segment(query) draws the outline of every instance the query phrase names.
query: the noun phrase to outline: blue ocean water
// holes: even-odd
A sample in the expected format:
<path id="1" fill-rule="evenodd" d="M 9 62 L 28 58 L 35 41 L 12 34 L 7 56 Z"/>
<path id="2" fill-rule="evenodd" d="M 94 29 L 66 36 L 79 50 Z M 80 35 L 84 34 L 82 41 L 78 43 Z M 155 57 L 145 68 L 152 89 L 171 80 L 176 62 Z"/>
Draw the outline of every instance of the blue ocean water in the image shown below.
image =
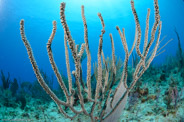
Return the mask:
<path id="1" fill-rule="evenodd" d="M 102 14 L 105 24 L 105 31 L 103 45 L 103 51 L 106 57 L 111 55 L 111 46 L 109 33 L 113 34 L 115 46 L 115 55 L 124 59 L 125 55 L 122 43 L 116 27 L 117 24 L 121 28 L 125 28 L 125 32 L 127 43 L 130 50 L 134 39 L 135 27 L 135 23 L 130 4 L 130 0 L 38 0 L 0 0 L 0 68 L 7 77 L 9 71 L 12 78 L 16 78 L 23 82 L 24 81 L 32 82 L 36 80 L 33 70 L 31 65 L 24 45 L 21 39 L 20 32 L 20 20 L 24 18 L 25 24 L 25 33 L 30 43 L 39 68 L 50 75 L 54 74 L 47 55 L 46 44 L 50 36 L 52 29 L 52 21 L 57 20 L 57 28 L 56 35 L 53 40 L 52 49 L 56 63 L 59 69 L 63 75 L 67 76 L 66 69 L 64 43 L 64 34 L 60 18 L 60 2 L 66 2 L 66 9 L 65 16 L 73 39 L 79 44 L 84 43 L 84 29 L 81 14 L 81 5 L 84 5 L 86 19 L 88 27 L 89 44 L 93 63 L 97 60 L 97 54 L 99 41 L 99 37 L 102 27 L 99 19 L 97 15 L 98 11 Z M 161 44 L 162 47 L 168 40 L 173 39 L 166 47 L 164 47 L 165 52 L 161 54 L 154 59 L 153 64 L 161 65 L 165 63 L 166 57 L 170 55 L 175 55 L 178 48 L 178 40 L 175 32 L 175 28 L 180 35 L 182 49 L 184 49 L 184 0 L 158 0 L 161 19 L 163 24 L 162 27 L 161 38 L 166 37 Z M 151 8 L 150 21 L 150 25 L 149 34 L 154 22 L 154 9 L 153 0 L 135 0 L 135 6 L 139 19 L 142 31 L 142 41 L 144 38 L 147 9 Z M 82 66 L 84 75 L 82 76 L 86 77 L 86 64 L 87 60 L 85 59 Z M 74 70 L 74 65 L 70 59 L 71 65 L 71 71 Z M 57 85 L 56 79 L 54 76 L 55 85 Z M 141 43 L 141 48 L 143 45 L 143 41 Z M 1 81 L 0 85 L 2 85 Z"/>
<path id="2" fill-rule="evenodd" d="M 49 37 L 51 33 L 52 27 L 52 21 L 55 20 L 57 21 L 57 32 L 52 46 L 55 59 L 60 69 L 65 73 L 66 69 L 64 57 L 64 51 L 63 30 L 60 22 L 59 7 L 62 1 L 56 0 L 58 1 L 48 0 L 47 1 L 41 0 L 40 1 L 34 0 L 30 0 L 24 1 L 18 0 L 14 1 L 8 0 L 0 0 L 0 26 L 1 24 L 0 33 L 0 68 L 5 72 L 11 72 L 12 77 L 19 77 L 23 80 L 27 81 L 31 81 L 35 79 L 25 48 L 20 37 L 19 24 L 21 19 L 25 19 L 25 29 L 27 38 L 30 42 L 31 45 L 34 52 L 35 57 L 40 68 L 47 72 L 53 73 L 48 59 L 46 48 L 46 44 Z M 66 2 L 66 18 L 74 40 L 78 43 L 83 43 L 84 41 L 83 26 L 81 14 L 81 5 L 85 5 L 85 13 L 87 21 L 89 34 L 89 39 L 90 49 L 92 49 L 92 62 L 96 61 L 97 57 L 97 50 L 101 28 L 101 24 L 97 14 L 99 12 L 101 13 L 104 19 L 106 27 L 106 32 L 104 36 L 104 51 L 106 56 L 111 55 L 111 50 L 109 50 L 111 47 L 110 42 L 109 33 L 112 33 L 114 38 L 115 42 L 116 55 L 120 56 L 124 59 L 124 52 L 121 41 L 115 26 L 118 25 L 122 28 L 125 28 L 126 36 L 128 45 L 130 50 L 130 48 L 134 38 L 135 24 L 129 0 L 103 0 L 99 1 L 91 0 L 87 1 L 87 0 L 71 0 Z M 162 63 L 166 56 L 175 54 L 177 47 L 177 38 L 174 29 L 175 27 L 180 34 L 180 39 L 184 38 L 183 31 L 184 25 L 183 20 L 184 2 L 181 0 L 176 0 L 170 1 L 164 0 L 160 0 L 159 3 L 161 19 L 163 21 L 163 25 L 161 38 L 166 35 L 167 37 L 163 43 L 167 42 L 167 40 L 174 39 L 165 48 L 165 52 L 154 60 L 154 62 Z M 154 10 L 153 1 L 139 0 L 140 1 L 135 1 L 135 5 L 140 21 L 142 31 L 144 33 L 147 10 L 149 8 L 151 9 L 150 24 L 151 29 L 154 19 Z M 183 48 L 184 42 L 181 41 L 182 48 Z M 141 37 L 144 39 L 144 36 Z"/>

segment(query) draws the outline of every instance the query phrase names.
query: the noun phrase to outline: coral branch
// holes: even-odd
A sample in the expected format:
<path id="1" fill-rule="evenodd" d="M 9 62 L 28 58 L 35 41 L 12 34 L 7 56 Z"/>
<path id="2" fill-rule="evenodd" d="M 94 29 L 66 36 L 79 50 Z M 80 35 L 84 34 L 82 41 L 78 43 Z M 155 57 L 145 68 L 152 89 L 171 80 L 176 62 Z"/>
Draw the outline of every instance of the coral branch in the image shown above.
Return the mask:
<path id="1" fill-rule="evenodd" d="M 88 95 L 88 99 L 91 99 L 91 56 L 89 48 L 88 37 L 88 32 L 86 20 L 84 13 L 84 6 L 81 7 L 82 11 L 82 18 L 84 26 L 84 38 L 86 47 L 87 59 L 87 86 L 88 90 L 87 91 Z"/>

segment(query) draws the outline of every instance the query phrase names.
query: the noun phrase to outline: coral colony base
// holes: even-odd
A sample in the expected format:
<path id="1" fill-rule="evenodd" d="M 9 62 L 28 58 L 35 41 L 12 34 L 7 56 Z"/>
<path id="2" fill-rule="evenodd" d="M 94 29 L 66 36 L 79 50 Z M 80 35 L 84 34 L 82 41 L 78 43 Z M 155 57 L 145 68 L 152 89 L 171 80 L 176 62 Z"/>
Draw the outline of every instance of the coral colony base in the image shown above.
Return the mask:
<path id="1" fill-rule="evenodd" d="M 53 21 L 53 29 L 50 37 L 47 44 L 47 49 L 50 63 L 55 74 L 57 78 L 59 84 L 61 88 L 64 93 L 66 100 L 60 100 L 52 90 L 51 90 L 42 76 L 36 62 L 29 42 L 26 38 L 24 28 L 24 20 L 20 20 L 20 30 L 22 39 L 27 51 L 29 58 L 38 81 L 43 88 L 46 92 L 58 106 L 60 112 L 67 118 L 72 120 L 76 117 L 81 114 L 90 117 L 92 122 L 97 121 L 117 121 L 123 111 L 127 101 L 128 95 L 138 80 L 148 68 L 156 55 L 160 42 L 161 27 L 162 23 L 160 20 L 159 9 L 158 4 L 158 0 L 154 0 L 155 16 L 155 21 L 151 33 L 151 37 L 148 42 L 149 19 L 150 13 L 150 8 L 148 11 L 146 21 L 146 27 L 144 44 L 143 48 L 143 52 L 141 54 L 140 47 L 141 37 L 142 35 L 139 21 L 137 13 L 134 7 L 134 2 L 135 1 L 131 0 L 131 6 L 135 21 L 136 27 L 135 38 L 131 49 L 129 51 L 125 35 L 125 30 L 123 27 L 123 33 L 117 25 L 116 27 L 121 39 L 125 53 L 125 58 L 123 64 L 123 70 L 118 84 L 115 84 L 117 72 L 116 68 L 115 53 L 114 43 L 113 38 L 111 33 L 110 36 L 112 47 L 112 72 L 108 69 L 103 53 L 102 47 L 103 41 L 103 36 L 105 32 L 105 24 L 101 14 L 98 13 L 102 26 L 99 42 L 98 51 L 97 58 L 98 56 L 97 77 L 97 81 L 95 90 L 94 94 L 92 91 L 91 84 L 91 57 L 90 50 L 88 42 L 88 32 L 87 25 L 84 13 L 84 6 L 81 7 L 82 13 L 82 18 L 84 26 L 84 37 L 85 43 L 82 44 L 80 51 L 77 51 L 78 46 L 74 42 L 65 18 L 65 3 L 61 3 L 60 10 L 60 17 L 62 26 L 64 30 L 64 36 L 65 50 L 66 62 L 68 77 L 68 88 L 67 88 L 62 76 L 59 72 L 52 53 L 51 45 L 55 35 L 56 31 L 56 21 Z M 136 52 L 139 57 L 139 61 L 135 67 L 131 84 L 127 86 L 128 70 L 128 64 L 129 58 L 132 53 L 135 47 Z M 87 58 L 87 75 L 86 84 L 82 81 L 81 68 L 81 59 L 84 52 L 86 50 Z M 75 66 L 75 70 L 70 73 L 70 66 L 68 53 L 67 42 L 71 51 Z M 74 101 L 75 97 L 78 97 L 81 108 L 80 110 L 74 106 Z M 102 63 L 101 56 L 103 59 L 104 64 L 106 67 L 106 71 L 104 76 L 103 74 L 102 67 Z M 72 78 L 71 73 L 74 77 L 77 88 L 75 90 L 72 85 Z M 156 41 L 154 47 L 152 51 L 149 50 L 154 41 Z M 63 107 L 69 108 L 72 114 L 68 113 Z M 87 110 L 86 104 L 88 105 L 90 109 Z M 108 76 L 112 75 L 111 80 Z M 157 28 L 158 30 L 158 34 L 156 34 Z M 87 102 L 83 100 L 87 99 Z M 74 95 L 77 94 L 77 96 Z"/>

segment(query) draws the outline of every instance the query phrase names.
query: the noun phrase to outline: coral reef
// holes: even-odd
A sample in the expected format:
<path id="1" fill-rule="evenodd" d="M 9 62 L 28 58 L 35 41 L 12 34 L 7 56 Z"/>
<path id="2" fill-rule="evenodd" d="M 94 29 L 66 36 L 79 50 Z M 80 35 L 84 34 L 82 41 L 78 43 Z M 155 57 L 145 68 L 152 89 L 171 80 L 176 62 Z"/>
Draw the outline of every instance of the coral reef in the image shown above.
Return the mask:
<path id="1" fill-rule="evenodd" d="M 134 88 L 130 92 L 128 96 L 128 100 L 126 105 L 121 116 L 120 115 L 119 121 L 173 121 L 182 122 L 184 119 L 183 117 L 184 113 L 184 84 L 183 69 L 179 70 L 178 60 L 178 56 L 177 51 L 174 56 L 167 55 L 171 58 L 166 59 L 165 63 L 157 66 L 152 64 L 149 68 L 137 82 Z M 3 76 L 0 81 L 1 85 L 0 86 L 0 121 L 57 121 L 64 120 L 67 122 L 71 122 L 71 120 L 64 118 L 58 110 L 56 105 L 45 92 L 39 84 L 37 80 L 32 82 L 19 80 L 10 76 L 11 72 L 9 73 L 4 72 L 2 71 L 1 77 Z M 53 84 L 53 78 L 46 73 L 41 69 L 41 73 L 44 79 L 49 86 L 60 99 L 66 100 L 63 92 L 61 88 L 57 89 L 52 89 Z M 102 84 L 105 78 L 106 72 L 106 64 L 110 73 L 108 78 L 112 80 L 111 76 L 112 68 L 112 59 L 108 57 L 103 61 L 102 68 L 103 73 Z M 91 103 L 87 101 L 88 99 L 87 93 L 82 92 L 84 99 L 85 107 L 87 111 L 91 111 Z M 121 73 L 122 73 L 122 60 L 115 57 L 116 67 L 116 71 Z M 73 106 L 77 109 L 80 110 L 81 107 L 77 93 L 75 93 Z M 14 97 L 12 94 L 11 88 L 13 84 L 14 79 L 16 79 L 19 87 Z M 79 114 L 73 121 L 90 121 L 90 119 L 83 114 Z M 93 98 L 95 94 L 95 88 L 97 86 L 92 84 L 96 82 L 97 76 L 96 77 L 92 74 L 91 80 L 92 94 Z M 8 88 L 4 89 L 2 79 L 7 79 L 10 83 Z M 128 67 L 128 75 L 132 76 L 131 75 L 135 69 L 134 65 Z M 65 112 L 71 115 L 73 115 L 72 111 L 66 107 L 62 107 Z M 66 85 L 67 89 L 69 89 L 67 85 L 68 81 L 68 78 L 62 75 L 63 80 Z M 103 105 L 102 101 L 95 109 L 95 112 L 99 112 L 101 109 L 100 104 Z M 117 80 L 114 87 L 111 89 L 114 90 L 120 81 Z M 74 83 L 72 88 L 77 89 L 77 87 Z M 116 75 L 116 78 L 119 79 L 119 75 Z M 95 70 L 95 74 L 97 74 L 98 70 Z M 21 100 L 22 95 L 25 97 Z M 129 87 L 129 81 L 127 81 Z M 132 79 L 127 78 L 131 81 Z M 97 66 L 94 67 L 98 68 Z M 184 55 L 181 56 L 184 57 Z"/>

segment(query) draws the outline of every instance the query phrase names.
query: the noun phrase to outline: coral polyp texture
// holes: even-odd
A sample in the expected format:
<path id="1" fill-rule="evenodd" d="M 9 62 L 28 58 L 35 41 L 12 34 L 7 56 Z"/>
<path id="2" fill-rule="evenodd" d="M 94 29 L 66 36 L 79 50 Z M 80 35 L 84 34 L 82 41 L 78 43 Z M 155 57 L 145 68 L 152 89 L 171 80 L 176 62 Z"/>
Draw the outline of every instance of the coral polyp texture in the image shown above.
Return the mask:
<path id="1" fill-rule="evenodd" d="M 61 3 L 60 8 L 60 16 L 61 22 L 64 32 L 65 55 L 68 79 L 68 84 L 65 84 L 62 76 L 59 71 L 54 59 L 51 46 L 53 42 L 57 27 L 56 21 L 53 21 L 53 29 L 47 44 L 47 50 L 49 58 L 50 63 L 60 86 L 64 94 L 66 99 L 64 100 L 59 99 L 53 91 L 49 87 L 42 76 L 34 57 L 32 49 L 26 37 L 24 27 L 24 20 L 20 20 L 20 31 L 23 42 L 27 50 L 28 55 L 33 68 L 35 74 L 38 81 L 45 91 L 52 99 L 57 105 L 59 110 L 66 118 L 73 119 L 79 114 L 83 114 L 89 117 L 92 122 L 97 121 L 117 121 L 121 114 L 124 108 L 127 101 L 128 95 L 133 88 L 136 83 L 148 68 L 155 57 L 160 43 L 160 38 L 162 22 L 160 20 L 158 0 L 154 0 L 155 16 L 155 21 L 152 28 L 151 33 L 151 37 L 148 42 L 149 32 L 148 34 L 149 26 L 150 9 L 148 9 L 146 21 L 144 44 L 142 51 L 142 54 L 140 48 L 141 38 L 142 34 L 138 16 L 136 10 L 134 6 L 134 2 L 135 1 L 131 0 L 131 7 L 134 17 L 136 26 L 135 37 L 132 47 L 128 50 L 127 41 L 125 35 L 125 29 L 120 30 L 119 26 L 116 26 L 117 32 L 119 33 L 125 53 L 125 58 L 123 64 L 123 70 L 121 73 L 120 78 L 118 84 L 116 81 L 116 76 L 119 75 L 116 67 L 115 50 L 114 44 L 113 37 L 111 33 L 109 34 L 110 36 L 112 48 L 112 70 L 109 69 L 106 63 L 103 52 L 103 38 L 105 31 L 105 22 L 102 17 L 101 13 L 97 13 L 102 25 L 102 28 L 99 40 L 98 50 L 97 57 L 97 66 L 96 87 L 92 93 L 91 66 L 91 56 L 88 39 L 88 31 L 86 19 L 84 13 L 84 6 L 81 7 L 83 24 L 84 26 L 84 42 L 81 46 L 80 50 L 78 52 L 78 47 L 73 39 L 68 25 L 65 16 L 65 2 Z M 136 64 L 135 69 L 132 76 L 132 80 L 130 84 L 127 84 L 128 72 L 128 65 L 129 59 L 134 49 L 139 57 L 138 63 Z M 81 65 L 81 58 L 85 50 L 87 58 L 87 72 L 86 83 L 82 82 Z M 69 53 L 67 43 L 71 51 L 75 66 L 75 70 L 71 72 L 70 67 L 69 57 Z M 79 98 L 80 110 L 74 106 L 74 99 Z M 66 107 L 71 110 L 72 114 L 70 114 L 63 108 Z M 104 75 L 102 67 L 105 64 L 105 75 Z M 150 49 L 154 42 L 155 45 L 150 52 Z M 76 86 L 75 90 L 72 84 L 75 82 Z M 86 109 L 86 104 L 88 105 L 90 109 Z M 75 78 L 72 79 L 72 74 Z M 71 81 L 74 79 L 74 82 Z M 65 86 L 68 85 L 68 88 Z M 84 100 L 87 99 L 87 102 Z"/>

